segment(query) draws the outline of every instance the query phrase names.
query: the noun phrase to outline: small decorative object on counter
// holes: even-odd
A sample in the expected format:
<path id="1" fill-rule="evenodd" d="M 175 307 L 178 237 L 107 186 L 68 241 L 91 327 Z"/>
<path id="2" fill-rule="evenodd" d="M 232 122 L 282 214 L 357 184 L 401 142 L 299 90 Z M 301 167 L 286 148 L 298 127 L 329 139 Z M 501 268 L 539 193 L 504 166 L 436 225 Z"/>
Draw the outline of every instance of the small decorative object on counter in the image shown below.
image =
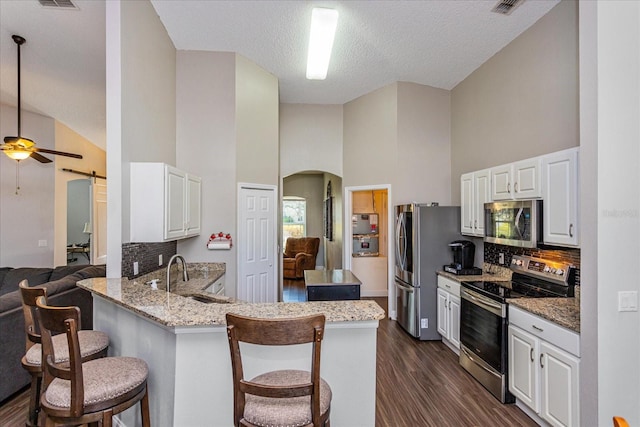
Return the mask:
<path id="1" fill-rule="evenodd" d="M 220 233 L 213 233 L 210 237 L 207 246 L 208 249 L 212 250 L 227 249 L 225 250 L 231 249 L 232 245 L 232 236 L 228 233 L 218 232 Z"/>

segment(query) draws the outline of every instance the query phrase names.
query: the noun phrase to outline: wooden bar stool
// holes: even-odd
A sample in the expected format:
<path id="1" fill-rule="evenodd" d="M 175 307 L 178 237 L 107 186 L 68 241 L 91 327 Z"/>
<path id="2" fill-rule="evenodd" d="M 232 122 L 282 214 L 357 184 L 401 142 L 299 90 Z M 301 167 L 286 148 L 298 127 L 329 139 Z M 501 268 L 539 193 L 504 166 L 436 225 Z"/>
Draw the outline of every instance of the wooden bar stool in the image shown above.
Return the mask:
<path id="1" fill-rule="evenodd" d="M 150 427 L 149 404 L 147 387 L 148 367 L 144 360 L 131 357 L 108 357 L 82 362 L 80 351 L 79 335 L 80 311 L 78 307 L 55 307 L 47 306 L 43 297 L 39 297 L 36 302 L 39 311 L 43 353 L 43 390 L 40 403 L 46 417 L 46 425 L 69 424 L 102 423 L 103 427 L 111 426 L 113 416 L 140 402 L 143 427 Z M 68 344 L 69 361 L 57 364 L 57 355 L 53 340 L 55 333 L 64 333 Z"/>
<path id="2" fill-rule="evenodd" d="M 626 420 L 626 419 L 622 417 L 614 416 L 613 419 L 613 423 L 614 427 L 629 427 L 629 425 Z"/>
<path id="3" fill-rule="evenodd" d="M 329 416 L 332 393 L 330 387 L 320 376 L 321 342 L 324 334 L 325 316 L 321 314 L 307 317 L 274 320 L 250 318 L 227 313 L 226 318 L 232 365 L 234 390 L 234 426 L 271 426 L 297 426 L 330 427 Z M 311 371 L 291 370 L 280 370 L 263 373 L 248 381 L 244 379 L 243 368 L 239 342 L 262 345 L 279 346 L 308 343 L 312 343 L 311 362 Z"/>
<path id="4" fill-rule="evenodd" d="M 46 288 L 40 287 L 29 287 L 26 279 L 18 283 L 21 293 L 25 324 L 26 340 L 26 353 L 21 360 L 23 368 L 29 372 L 32 378 L 31 383 L 29 407 L 27 426 L 36 426 L 40 409 L 40 397 L 42 378 L 42 353 L 40 329 L 38 323 L 36 299 L 42 296 L 46 304 Z M 80 351 L 83 361 L 86 361 L 106 356 L 109 343 L 108 335 L 99 331 L 79 331 L 79 337 Z M 60 335 L 53 338 L 53 344 L 56 348 L 57 363 L 67 362 L 70 358 L 66 339 L 64 335 Z"/>

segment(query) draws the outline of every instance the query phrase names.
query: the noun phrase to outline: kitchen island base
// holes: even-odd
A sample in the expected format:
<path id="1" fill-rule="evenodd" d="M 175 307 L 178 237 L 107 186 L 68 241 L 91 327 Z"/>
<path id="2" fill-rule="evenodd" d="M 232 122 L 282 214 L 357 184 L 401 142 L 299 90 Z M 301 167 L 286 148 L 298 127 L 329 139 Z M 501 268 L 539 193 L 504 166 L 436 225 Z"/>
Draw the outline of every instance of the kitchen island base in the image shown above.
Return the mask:
<path id="1" fill-rule="evenodd" d="M 109 354 L 113 356 L 127 355 L 144 359 L 149 364 L 149 389 L 151 420 L 153 426 L 215 426 L 228 427 L 233 425 L 233 391 L 231 365 L 226 330 L 224 325 L 200 326 L 165 326 L 94 294 L 94 328 L 108 333 L 111 340 Z M 331 423 L 337 426 L 375 426 L 376 358 L 376 334 L 379 320 L 327 322 L 323 344 L 321 375 L 332 387 Z M 249 345 L 243 353 L 247 376 L 251 377 L 267 370 L 282 369 L 308 369 L 310 344 L 287 347 L 284 354 L 281 349 Z M 135 406 L 121 414 L 120 421 L 128 427 L 141 426 L 139 411 Z"/>

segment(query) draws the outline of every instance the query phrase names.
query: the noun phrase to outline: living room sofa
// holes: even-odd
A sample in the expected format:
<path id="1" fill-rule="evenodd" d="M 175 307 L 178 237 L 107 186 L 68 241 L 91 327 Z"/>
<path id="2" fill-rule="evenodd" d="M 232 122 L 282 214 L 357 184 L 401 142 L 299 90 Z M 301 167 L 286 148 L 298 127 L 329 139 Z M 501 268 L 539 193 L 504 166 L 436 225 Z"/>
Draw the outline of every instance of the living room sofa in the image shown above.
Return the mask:
<path id="1" fill-rule="evenodd" d="M 27 279 L 30 286 L 44 286 L 47 290 L 47 300 L 50 305 L 61 306 L 79 306 L 81 311 L 81 323 L 82 329 L 92 329 L 93 317 L 92 294 L 76 286 L 77 281 L 93 277 L 104 277 L 106 272 L 105 266 L 79 265 L 81 266 L 64 266 L 53 268 L 18 268 L 4 267 L 0 269 L 0 403 L 29 384 L 31 377 L 21 365 L 21 359 L 24 355 L 26 350 L 24 319 L 21 294 L 18 285 L 23 279 Z"/>

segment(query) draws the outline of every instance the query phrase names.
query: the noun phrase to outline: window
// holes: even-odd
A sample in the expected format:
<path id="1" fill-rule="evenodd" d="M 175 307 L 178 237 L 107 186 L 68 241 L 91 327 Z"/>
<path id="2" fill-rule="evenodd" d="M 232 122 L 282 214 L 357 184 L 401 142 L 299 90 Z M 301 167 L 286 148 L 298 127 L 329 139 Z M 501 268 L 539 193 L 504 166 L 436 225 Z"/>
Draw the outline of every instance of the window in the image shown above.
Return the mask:
<path id="1" fill-rule="evenodd" d="M 306 237 L 306 200 L 298 197 L 283 197 L 283 246 L 286 247 L 286 240 L 290 237 Z"/>

